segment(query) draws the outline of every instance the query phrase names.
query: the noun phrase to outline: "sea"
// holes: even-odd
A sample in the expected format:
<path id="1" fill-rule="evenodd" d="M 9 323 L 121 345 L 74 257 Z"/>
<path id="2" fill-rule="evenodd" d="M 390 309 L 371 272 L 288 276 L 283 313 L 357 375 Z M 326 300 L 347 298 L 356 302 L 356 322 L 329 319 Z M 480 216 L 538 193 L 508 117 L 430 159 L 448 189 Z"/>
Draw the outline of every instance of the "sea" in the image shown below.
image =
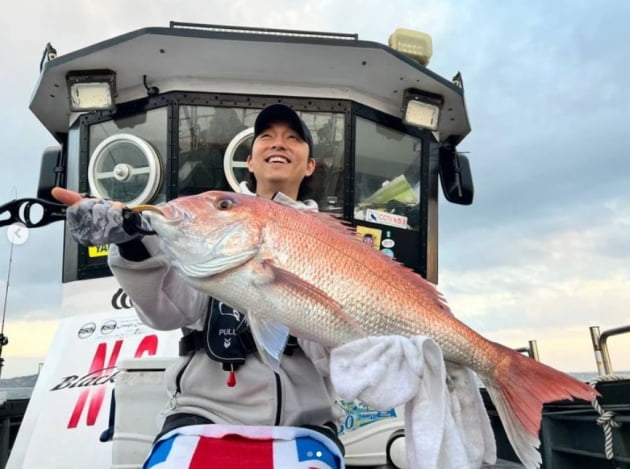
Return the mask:
<path id="1" fill-rule="evenodd" d="M 0 386 L 0 393 L 7 392 L 7 399 L 19 399 L 30 398 L 34 387 L 4 387 Z M 569 373 L 570 375 L 583 382 L 588 382 L 598 377 L 597 372 L 593 371 L 591 372 L 579 372 Z M 630 371 L 622 371 L 620 372 L 616 372 L 616 375 L 630 378 Z"/>
<path id="2" fill-rule="evenodd" d="M 7 393 L 7 400 L 18 399 L 27 399 L 31 397 L 32 392 L 34 388 L 32 387 L 0 387 L 0 393 Z"/>

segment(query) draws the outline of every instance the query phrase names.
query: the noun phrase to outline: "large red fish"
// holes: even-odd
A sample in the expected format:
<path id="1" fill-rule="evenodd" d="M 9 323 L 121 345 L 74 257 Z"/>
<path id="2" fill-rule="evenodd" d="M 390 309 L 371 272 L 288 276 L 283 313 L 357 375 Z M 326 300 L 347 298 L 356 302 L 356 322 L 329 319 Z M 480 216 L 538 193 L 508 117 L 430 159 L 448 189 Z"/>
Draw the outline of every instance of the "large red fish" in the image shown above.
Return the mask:
<path id="1" fill-rule="evenodd" d="M 259 348 L 273 366 L 278 363 L 287 333 L 317 341 L 328 346 L 336 346 L 358 338 L 374 335 L 430 336 L 441 348 L 446 360 L 468 367 L 476 372 L 486 387 L 495 405 L 516 453 L 527 468 L 539 467 L 538 438 L 543 403 L 575 397 L 590 401 L 599 395 L 593 388 L 569 376 L 483 337 L 455 318 L 434 286 L 410 270 L 357 240 L 347 227 L 328 215 L 301 212 L 266 199 L 240 194 L 214 191 L 174 200 L 160 207 L 163 215 L 150 213 L 150 221 L 178 270 L 197 288 L 246 313 Z"/>

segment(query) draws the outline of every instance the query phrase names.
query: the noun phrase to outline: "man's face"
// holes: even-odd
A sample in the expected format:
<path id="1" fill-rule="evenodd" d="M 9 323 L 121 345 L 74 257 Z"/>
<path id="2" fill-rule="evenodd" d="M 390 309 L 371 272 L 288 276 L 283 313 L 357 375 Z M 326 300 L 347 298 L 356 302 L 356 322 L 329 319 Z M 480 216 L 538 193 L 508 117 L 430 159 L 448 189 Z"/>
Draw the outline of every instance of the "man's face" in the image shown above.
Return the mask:
<path id="1" fill-rule="evenodd" d="M 315 161 L 309 158 L 309 146 L 296 131 L 289 127 L 288 123 L 277 122 L 271 124 L 269 128 L 262 132 L 255 140 L 252 147 L 252 153 L 248 159 L 248 168 L 254 174 L 259 185 L 279 184 L 285 187 L 289 186 L 297 191 L 304 177 L 310 176 L 315 168 Z"/>

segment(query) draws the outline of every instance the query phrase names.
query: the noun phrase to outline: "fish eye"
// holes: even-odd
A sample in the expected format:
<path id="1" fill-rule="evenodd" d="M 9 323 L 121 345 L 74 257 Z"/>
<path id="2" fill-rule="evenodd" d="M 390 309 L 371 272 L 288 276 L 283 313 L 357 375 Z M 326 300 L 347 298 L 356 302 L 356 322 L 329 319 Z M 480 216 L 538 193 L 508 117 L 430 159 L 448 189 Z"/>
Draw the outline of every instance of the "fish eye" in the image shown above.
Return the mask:
<path id="1" fill-rule="evenodd" d="M 225 210 L 230 209 L 233 205 L 233 201 L 229 199 L 221 199 L 215 204 L 217 209 L 221 210 Z"/>

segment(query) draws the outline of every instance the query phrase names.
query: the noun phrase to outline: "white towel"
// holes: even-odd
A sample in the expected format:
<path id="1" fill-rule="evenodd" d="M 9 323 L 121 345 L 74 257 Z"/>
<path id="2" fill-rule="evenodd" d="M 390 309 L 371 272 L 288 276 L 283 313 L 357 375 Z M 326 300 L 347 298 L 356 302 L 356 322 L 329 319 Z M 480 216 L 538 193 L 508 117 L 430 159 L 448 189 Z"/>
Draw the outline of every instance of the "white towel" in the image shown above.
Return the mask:
<path id="1" fill-rule="evenodd" d="M 338 394 L 346 400 L 358 399 L 379 410 L 386 410 L 405 404 L 405 440 L 409 467 L 413 469 L 477 469 L 485 462 L 492 464 L 496 461 L 496 446 L 489 419 L 484 407 L 474 375 L 469 369 L 452 364 L 448 365 L 448 374 L 440 347 L 432 339 L 422 336 L 408 338 L 400 336 L 385 336 L 360 339 L 331 350 L 330 365 L 331 380 Z"/>

